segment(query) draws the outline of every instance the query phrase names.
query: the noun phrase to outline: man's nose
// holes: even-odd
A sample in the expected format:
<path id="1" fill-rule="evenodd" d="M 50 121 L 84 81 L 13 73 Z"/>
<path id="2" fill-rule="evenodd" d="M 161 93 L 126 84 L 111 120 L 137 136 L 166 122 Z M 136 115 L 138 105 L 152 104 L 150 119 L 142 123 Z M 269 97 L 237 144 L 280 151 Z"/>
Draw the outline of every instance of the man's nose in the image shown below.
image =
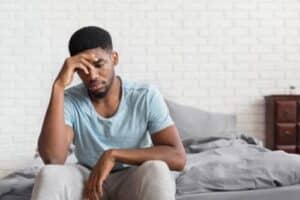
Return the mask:
<path id="1" fill-rule="evenodd" d="M 97 72 L 95 69 L 90 69 L 89 72 L 89 77 L 92 81 L 93 80 L 97 79 L 97 75 L 98 77 Z"/>

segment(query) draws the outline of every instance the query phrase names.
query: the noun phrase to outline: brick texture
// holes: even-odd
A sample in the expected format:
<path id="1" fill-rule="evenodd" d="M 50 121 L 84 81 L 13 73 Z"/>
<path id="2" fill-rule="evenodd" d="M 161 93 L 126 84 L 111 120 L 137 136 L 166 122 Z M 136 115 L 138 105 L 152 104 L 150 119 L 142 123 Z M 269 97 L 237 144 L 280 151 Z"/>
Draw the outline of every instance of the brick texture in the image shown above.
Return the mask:
<path id="1" fill-rule="evenodd" d="M 290 85 L 296 86 L 296 91 L 300 93 L 300 2 L 296 0 L 178 0 L 87 0 L 83 1 L 51 0 L 1 0 L 0 9 L 0 71 L 0 161 L 15 159 L 26 159 L 32 157 L 48 102 L 52 83 L 64 60 L 68 56 L 67 43 L 71 34 L 80 27 L 88 25 L 102 26 L 111 32 L 115 48 L 120 53 L 120 62 L 116 72 L 127 78 L 157 84 L 165 97 L 180 103 L 193 106 L 213 112 L 233 113 L 237 115 L 239 129 L 260 139 L 264 140 L 264 95 L 279 93 L 287 93 Z"/>

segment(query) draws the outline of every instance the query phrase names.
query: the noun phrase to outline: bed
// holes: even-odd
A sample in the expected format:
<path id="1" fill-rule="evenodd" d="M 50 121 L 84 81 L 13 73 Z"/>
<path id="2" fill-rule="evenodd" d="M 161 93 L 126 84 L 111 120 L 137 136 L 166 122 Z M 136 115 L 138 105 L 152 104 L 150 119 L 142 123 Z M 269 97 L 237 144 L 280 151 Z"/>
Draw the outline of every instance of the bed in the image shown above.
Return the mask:
<path id="1" fill-rule="evenodd" d="M 177 104 L 166 99 L 171 115 L 176 124 L 187 153 L 187 164 L 183 172 L 172 172 L 176 181 L 176 200 L 246 200 L 250 199 L 271 200 L 298 200 L 300 195 L 300 156 L 293 154 L 288 154 L 282 151 L 271 151 L 262 146 L 262 142 L 253 137 L 247 135 L 236 130 L 236 117 L 230 114 L 210 113 L 194 108 Z M 36 155 L 28 165 L 20 169 L 14 171 L 0 180 L 0 200 L 29 200 L 35 177 L 43 165 L 41 159 Z M 77 161 L 73 153 L 67 158 L 67 163 L 73 163 Z"/>
<path id="2" fill-rule="evenodd" d="M 300 160 L 300 156 L 293 154 L 288 154 L 282 151 L 271 151 L 265 148 L 256 140 L 249 136 L 242 135 L 232 138 L 214 138 L 209 142 L 199 143 L 200 139 L 194 144 L 190 144 L 190 148 L 186 149 L 189 152 L 187 165 L 183 173 L 176 176 L 176 184 L 177 188 L 176 197 L 177 200 L 244 200 L 252 199 L 269 200 L 294 200 L 299 199 L 300 191 Z M 194 153 L 200 151 L 202 153 Z M 201 147 L 202 144 L 206 147 Z"/>
<path id="3" fill-rule="evenodd" d="M 244 191 L 239 191 L 221 192 L 217 192 L 206 194 L 205 193 L 201 194 L 196 194 L 180 196 L 176 197 L 176 200 L 299 200 L 300 190 L 300 185 L 291 185 L 293 186 L 288 186 L 269 189 L 263 189 Z"/>

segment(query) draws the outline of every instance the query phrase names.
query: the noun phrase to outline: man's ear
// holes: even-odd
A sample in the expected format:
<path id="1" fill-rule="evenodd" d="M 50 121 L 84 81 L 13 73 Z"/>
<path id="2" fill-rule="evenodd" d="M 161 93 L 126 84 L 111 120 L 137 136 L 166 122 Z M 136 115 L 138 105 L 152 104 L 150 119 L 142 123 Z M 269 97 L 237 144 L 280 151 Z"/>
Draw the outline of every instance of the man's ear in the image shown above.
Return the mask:
<path id="1" fill-rule="evenodd" d="M 114 51 L 112 51 L 112 56 L 111 54 L 112 58 L 112 61 L 115 67 L 117 65 L 119 61 L 119 57 L 118 52 Z"/>

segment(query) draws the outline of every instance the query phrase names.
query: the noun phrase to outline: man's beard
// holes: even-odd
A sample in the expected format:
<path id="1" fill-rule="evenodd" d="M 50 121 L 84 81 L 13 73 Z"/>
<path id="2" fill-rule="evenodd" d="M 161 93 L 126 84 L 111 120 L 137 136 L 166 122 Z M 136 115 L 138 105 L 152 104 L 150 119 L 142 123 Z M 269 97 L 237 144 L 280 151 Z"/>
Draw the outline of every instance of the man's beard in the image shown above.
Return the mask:
<path id="1" fill-rule="evenodd" d="M 111 78 L 110 78 L 109 82 L 107 86 L 104 86 L 104 90 L 102 91 L 92 91 L 88 89 L 88 91 L 89 95 L 97 99 L 101 99 L 105 97 L 110 89 L 111 89 L 113 81 L 114 81 L 114 76 L 115 74 L 113 73 Z"/>
<path id="2" fill-rule="evenodd" d="M 107 87 L 106 86 L 104 91 L 98 91 L 100 92 L 95 91 L 97 92 L 93 92 L 89 90 L 88 91 L 89 95 L 97 99 L 101 99 L 105 97 L 107 94 L 110 88 Z"/>

